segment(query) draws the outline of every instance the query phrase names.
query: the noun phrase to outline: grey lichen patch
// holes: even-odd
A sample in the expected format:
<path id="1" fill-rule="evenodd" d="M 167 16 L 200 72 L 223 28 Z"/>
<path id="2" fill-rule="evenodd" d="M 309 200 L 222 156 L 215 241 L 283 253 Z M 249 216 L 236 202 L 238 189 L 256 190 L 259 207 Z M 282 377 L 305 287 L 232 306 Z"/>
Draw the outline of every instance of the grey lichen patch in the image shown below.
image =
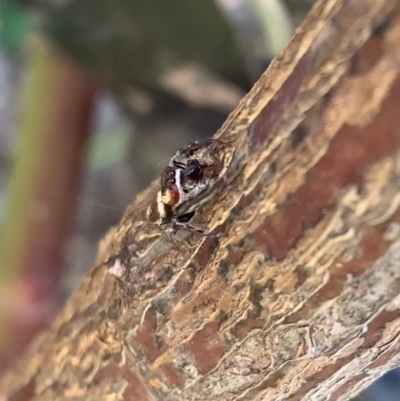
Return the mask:
<path id="1" fill-rule="evenodd" d="M 339 298 L 335 306 L 335 313 L 332 308 L 332 313 L 338 315 L 338 320 L 345 326 L 354 326 L 354 323 L 363 324 L 374 314 L 379 307 L 384 305 L 397 294 L 400 287 L 400 241 L 395 241 L 384 255 L 376 260 L 371 268 L 363 274 L 360 280 L 353 282 L 343 294 Z"/>
<path id="2" fill-rule="evenodd" d="M 400 223 L 394 222 L 392 222 L 388 227 L 385 232 L 384 234 L 384 238 L 389 241 L 393 241 L 398 238 L 400 237 Z"/>
<path id="3" fill-rule="evenodd" d="M 120 259 L 116 259 L 114 263 L 109 269 L 108 271 L 113 275 L 117 277 L 117 278 L 121 278 L 125 275 L 126 271 L 126 267 L 122 264 Z"/>

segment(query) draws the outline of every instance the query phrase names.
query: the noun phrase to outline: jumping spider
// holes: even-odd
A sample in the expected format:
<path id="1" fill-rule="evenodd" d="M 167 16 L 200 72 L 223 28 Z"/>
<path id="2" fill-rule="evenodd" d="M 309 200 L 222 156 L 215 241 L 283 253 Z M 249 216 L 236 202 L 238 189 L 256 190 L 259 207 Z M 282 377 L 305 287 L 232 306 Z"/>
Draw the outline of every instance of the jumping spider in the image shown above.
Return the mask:
<path id="1" fill-rule="evenodd" d="M 199 234 L 208 235 L 205 231 L 190 224 L 191 220 L 199 207 L 208 200 L 212 192 L 212 188 L 221 173 L 223 164 L 220 153 L 222 142 L 215 139 L 211 139 L 201 143 L 195 142 L 191 143 L 177 152 L 171 159 L 161 176 L 160 187 L 156 197 L 146 211 L 148 220 L 159 226 L 165 226 L 170 234 L 175 235 L 179 228 L 185 228 L 185 229 Z"/>

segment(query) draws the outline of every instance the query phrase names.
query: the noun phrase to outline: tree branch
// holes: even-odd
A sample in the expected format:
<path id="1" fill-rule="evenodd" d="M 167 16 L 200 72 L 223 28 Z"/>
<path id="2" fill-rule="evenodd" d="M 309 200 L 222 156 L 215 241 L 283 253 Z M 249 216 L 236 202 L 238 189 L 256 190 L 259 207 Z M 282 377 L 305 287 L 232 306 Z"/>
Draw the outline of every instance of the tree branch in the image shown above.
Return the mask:
<path id="1" fill-rule="evenodd" d="M 137 197 L 121 221 L 102 243 L 99 262 L 47 331 L 41 335 L 22 360 L 2 379 L 2 399 L 15 400 L 249 400 L 348 400 L 385 372 L 400 365 L 400 118 L 400 1 L 391 0 L 319 1 L 280 57 L 274 62 L 216 135 L 225 140 L 234 140 L 226 149 L 228 165 L 221 185 L 196 218 L 210 230 L 222 233 L 219 238 L 189 236 L 186 243 L 173 244 L 145 219 L 145 211 L 158 183 Z"/>

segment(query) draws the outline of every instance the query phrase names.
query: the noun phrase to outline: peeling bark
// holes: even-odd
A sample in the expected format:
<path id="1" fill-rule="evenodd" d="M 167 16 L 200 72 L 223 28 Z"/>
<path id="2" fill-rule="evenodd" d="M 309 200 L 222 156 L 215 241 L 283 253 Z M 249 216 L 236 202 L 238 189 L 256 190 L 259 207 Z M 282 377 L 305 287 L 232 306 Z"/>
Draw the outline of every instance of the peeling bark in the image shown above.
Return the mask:
<path id="1" fill-rule="evenodd" d="M 121 222 L 102 242 L 98 263 L 47 331 L 40 336 L 20 362 L 1 381 L 2 398 L 8 400 L 209 400 L 347 400 L 388 370 L 400 364 L 400 0 L 330 0 L 318 2 L 288 45 L 216 135 L 223 139 L 235 139 L 226 149 L 230 160 L 221 187 L 196 217 L 197 221 L 222 235 L 217 238 L 190 236 L 185 244 L 171 243 L 145 220 L 145 207 L 156 189 L 157 183 L 140 195 L 129 208 Z"/>

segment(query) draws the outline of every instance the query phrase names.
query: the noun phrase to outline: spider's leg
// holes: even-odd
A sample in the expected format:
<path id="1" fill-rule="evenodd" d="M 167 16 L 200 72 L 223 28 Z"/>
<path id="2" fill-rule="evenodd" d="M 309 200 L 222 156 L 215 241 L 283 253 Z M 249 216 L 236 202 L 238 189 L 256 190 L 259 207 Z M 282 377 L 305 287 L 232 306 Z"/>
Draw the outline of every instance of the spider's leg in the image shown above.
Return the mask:
<path id="1" fill-rule="evenodd" d="M 213 237 L 219 237 L 220 235 L 216 233 L 212 233 L 208 232 L 203 229 L 199 227 L 194 226 L 188 223 L 183 223 L 178 221 L 173 224 L 179 229 L 180 228 L 181 228 L 194 233 L 198 234 L 202 236 Z"/>
<path id="2" fill-rule="evenodd" d="M 172 163 L 173 167 L 179 168 L 181 169 L 185 169 L 186 167 L 186 165 L 182 163 L 175 160 L 173 160 Z"/>

